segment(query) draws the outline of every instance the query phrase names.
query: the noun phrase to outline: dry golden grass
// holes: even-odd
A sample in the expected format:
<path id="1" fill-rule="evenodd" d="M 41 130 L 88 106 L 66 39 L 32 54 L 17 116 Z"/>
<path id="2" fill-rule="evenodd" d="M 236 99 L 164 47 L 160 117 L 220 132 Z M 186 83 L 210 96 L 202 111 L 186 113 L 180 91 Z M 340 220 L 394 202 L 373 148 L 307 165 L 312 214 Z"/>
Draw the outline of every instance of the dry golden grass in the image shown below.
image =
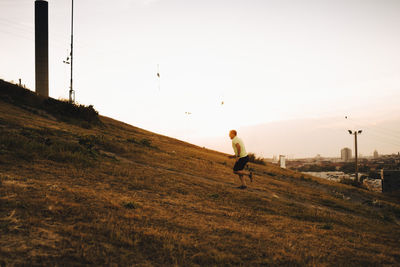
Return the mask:
<path id="1" fill-rule="evenodd" d="M 231 170 L 233 163 L 225 154 L 205 149 L 140 129 L 102 116 L 102 124 L 88 129 L 60 121 L 45 114 L 35 114 L 27 110 L 0 100 L 0 265 L 74 265 L 205 266 L 266 266 L 273 265 L 300 266 L 366 266 L 385 265 L 392 266 L 400 264 L 400 206 L 397 199 L 368 191 L 307 176 L 270 165 L 263 166 L 251 164 L 256 173 L 256 181 L 243 191 L 235 188 L 239 184 Z M 93 140 L 93 148 L 86 143 Z"/>

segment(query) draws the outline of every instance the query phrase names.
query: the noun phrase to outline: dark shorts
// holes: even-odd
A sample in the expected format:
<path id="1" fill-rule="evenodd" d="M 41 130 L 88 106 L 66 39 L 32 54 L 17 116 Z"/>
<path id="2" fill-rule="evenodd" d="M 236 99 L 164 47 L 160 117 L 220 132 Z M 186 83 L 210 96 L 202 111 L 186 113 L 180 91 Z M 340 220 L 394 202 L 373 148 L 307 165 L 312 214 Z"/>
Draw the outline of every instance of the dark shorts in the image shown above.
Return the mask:
<path id="1" fill-rule="evenodd" d="M 235 164 L 233 168 L 234 171 L 239 171 L 244 169 L 246 164 L 248 163 L 249 159 L 249 157 L 247 156 L 245 157 L 239 158 Z"/>

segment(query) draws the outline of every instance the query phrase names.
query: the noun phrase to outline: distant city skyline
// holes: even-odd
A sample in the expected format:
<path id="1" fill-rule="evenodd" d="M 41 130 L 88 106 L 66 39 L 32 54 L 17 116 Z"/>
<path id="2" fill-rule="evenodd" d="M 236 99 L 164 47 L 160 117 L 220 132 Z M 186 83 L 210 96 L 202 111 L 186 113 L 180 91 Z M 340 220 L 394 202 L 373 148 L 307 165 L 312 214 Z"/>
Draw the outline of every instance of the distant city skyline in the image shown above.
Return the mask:
<path id="1" fill-rule="evenodd" d="M 379 154 L 391 154 L 400 152 L 400 115 L 380 121 L 377 123 L 372 123 L 355 119 L 342 117 L 334 117 L 314 119 L 289 120 L 239 128 L 237 133 L 245 140 L 247 150 L 261 156 L 268 158 L 280 155 L 285 155 L 291 158 L 312 158 L 319 154 L 323 157 L 341 158 L 341 149 L 346 147 L 350 148 L 354 158 L 354 136 L 349 135 L 347 129 L 363 129 L 363 133 L 358 138 L 358 154 L 365 156 L 373 156 L 374 151 L 378 150 Z M 229 142 L 226 142 L 226 137 L 222 137 L 218 138 L 200 138 L 196 141 L 199 145 L 230 153 L 231 148 Z"/>
<path id="2" fill-rule="evenodd" d="M 386 125 L 386 121 L 398 121 L 400 92 L 400 34 L 400 1 L 392 0 L 321 0 L 317 1 L 277 0 L 232 1 L 134 0 L 105 1 L 101 0 L 75 1 L 75 74 L 74 84 L 77 102 L 88 105 L 92 104 L 102 114 L 142 128 L 200 145 L 205 145 L 228 152 L 230 143 L 225 137 L 230 129 L 242 129 L 252 151 L 268 156 L 276 154 L 292 155 L 299 157 L 320 154 L 324 156 L 336 155 L 344 145 L 353 148 L 352 139 L 345 131 L 360 126 L 366 130 L 360 138 L 360 153 L 367 155 L 375 149 L 384 153 L 394 153 L 400 150 L 400 126 Z M 34 91 L 34 0 L 1 0 L 0 35 L 2 42 L 0 69 L 0 79 L 19 81 L 19 77 L 25 85 Z M 68 99 L 69 69 L 63 62 L 69 54 L 71 1 L 49 1 L 50 97 Z M 281 122 L 294 124 L 282 129 L 298 133 L 279 132 L 279 126 L 274 134 L 256 133 L 259 125 L 275 125 Z M 320 125 L 313 125 L 306 134 L 300 121 L 319 120 Z M 353 124 L 340 120 L 346 116 L 353 118 Z"/>

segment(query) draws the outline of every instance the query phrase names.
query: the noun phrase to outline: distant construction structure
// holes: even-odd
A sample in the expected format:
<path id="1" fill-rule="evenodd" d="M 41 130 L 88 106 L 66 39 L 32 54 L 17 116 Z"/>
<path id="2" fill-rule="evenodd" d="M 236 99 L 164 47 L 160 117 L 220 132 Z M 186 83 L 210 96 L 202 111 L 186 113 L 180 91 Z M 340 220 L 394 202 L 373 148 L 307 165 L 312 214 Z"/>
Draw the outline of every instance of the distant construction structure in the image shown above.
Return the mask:
<path id="1" fill-rule="evenodd" d="M 279 155 L 279 164 L 281 168 L 286 168 L 286 159 L 285 155 Z"/>
<path id="2" fill-rule="evenodd" d="M 48 40 L 48 2 L 43 0 L 36 0 L 35 3 L 35 85 L 36 85 L 35 89 L 36 93 L 45 97 L 49 97 L 49 73 Z"/>
<path id="3" fill-rule="evenodd" d="M 352 153 L 351 149 L 346 147 L 341 150 L 341 160 L 345 162 L 349 162 L 350 161 L 352 157 Z"/>

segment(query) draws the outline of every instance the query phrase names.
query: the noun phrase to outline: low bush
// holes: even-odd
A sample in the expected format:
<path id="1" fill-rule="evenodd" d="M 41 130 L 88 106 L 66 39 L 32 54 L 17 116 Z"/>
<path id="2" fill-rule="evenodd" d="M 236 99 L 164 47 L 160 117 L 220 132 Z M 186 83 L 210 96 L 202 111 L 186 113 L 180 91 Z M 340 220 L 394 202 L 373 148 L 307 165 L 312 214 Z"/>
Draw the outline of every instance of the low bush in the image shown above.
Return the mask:
<path id="1" fill-rule="evenodd" d="M 327 223 L 325 224 L 324 224 L 318 227 L 319 229 L 328 230 L 332 230 L 333 229 L 333 225 L 328 223 Z"/>
<path id="2" fill-rule="evenodd" d="M 135 144 L 138 142 L 133 138 L 129 138 L 128 137 L 127 142 Z"/>
<path id="3" fill-rule="evenodd" d="M 130 143 L 139 145 L 145 147 L 156 149 L 159 147 L 157 147 L 153 145 L 152 146 L 152 141 L 149 139 L 145 138 L 138 141 L 136 139 L 132 138 L 128 138 L 126 141 Z"/>
<path id="4" fill-rule="evenodd" d="M 129 202 L 124 202 L 123 205 L 125 208 L 130 209 L 135 209 L 139 207 L 140 206 L 136 203 L 131 201 Z"/>
<path id="5" fill-rule="evenodd" d="M 140 142 L 140 144 L 146 147 L 152 147 L 151 142 L 149 139 L 142 139 Z"/>
<path id="6" fill-rule="evenodd" d="M 249 153 L 248 155 L 249 159 L 249 163 L 250 162 L 261 165 L 266 165 L 266 164 L 263 158 L 259 157 L 255 157 L 257 156 L 253 153 Z"/>
<path id="7" fill-rule="evenodd" d="M 215 194 L 210 194 L 208 195 L 210 198 L 217 199 L 219 198 L 219 194 L 217 193 L 213 193 Z"/>
<path id="8" fill-rule="evenodd" d="M 92 105 L 87 106 L 78 104 L 72 104 L 65 100 L 58 100 L 41 96 L 29 90 L 7 82 L 0 80 L 0 97 L 3 101 L 8 102 L 28 110 L 36 114 L 41 114 L 36 110 L 42 110 L 63 121 L 75 124 L 84 128 L 90 128 L 94 125 L 102 125 L 97 112 Z"/>
<path id="9" fill-rule="evenodd" d="M 47 98 L 43 104 L 44 109 L 52 115 L 61 119 L 73 122 L 74 120 L 80 121 L 84 121 L 80 124 L 86 128 L 90 127 L 90 124 L 100 124 L 98 113 L 94 108 L 92 104 L 88 106 L 76 104 L 69 103 L 68 101 L 64 101 L 56 100 L 51 98 Z"/>
<path id="10" fill-rule="evenodd" d="M 79 144 L 85 147 L 86 149 L 91 150 L 93 149 L 96 143 L 96 137 L 92 135 L 88 136 L 84 136 L 79 138 Z"/>
<path id="11" fill-rule="evenodd" d="M 101 149 L 109 152 L 116 153 L 122 153 L 126 152 L 126 147 L 117 140 L 111 140 L 108 138 L 102 135 L 86 135 L 88 136 L 83 136 L 79 138 L 79 144 L 83 145 L 85 147 L 89 150 L 96 150 Z"/>

